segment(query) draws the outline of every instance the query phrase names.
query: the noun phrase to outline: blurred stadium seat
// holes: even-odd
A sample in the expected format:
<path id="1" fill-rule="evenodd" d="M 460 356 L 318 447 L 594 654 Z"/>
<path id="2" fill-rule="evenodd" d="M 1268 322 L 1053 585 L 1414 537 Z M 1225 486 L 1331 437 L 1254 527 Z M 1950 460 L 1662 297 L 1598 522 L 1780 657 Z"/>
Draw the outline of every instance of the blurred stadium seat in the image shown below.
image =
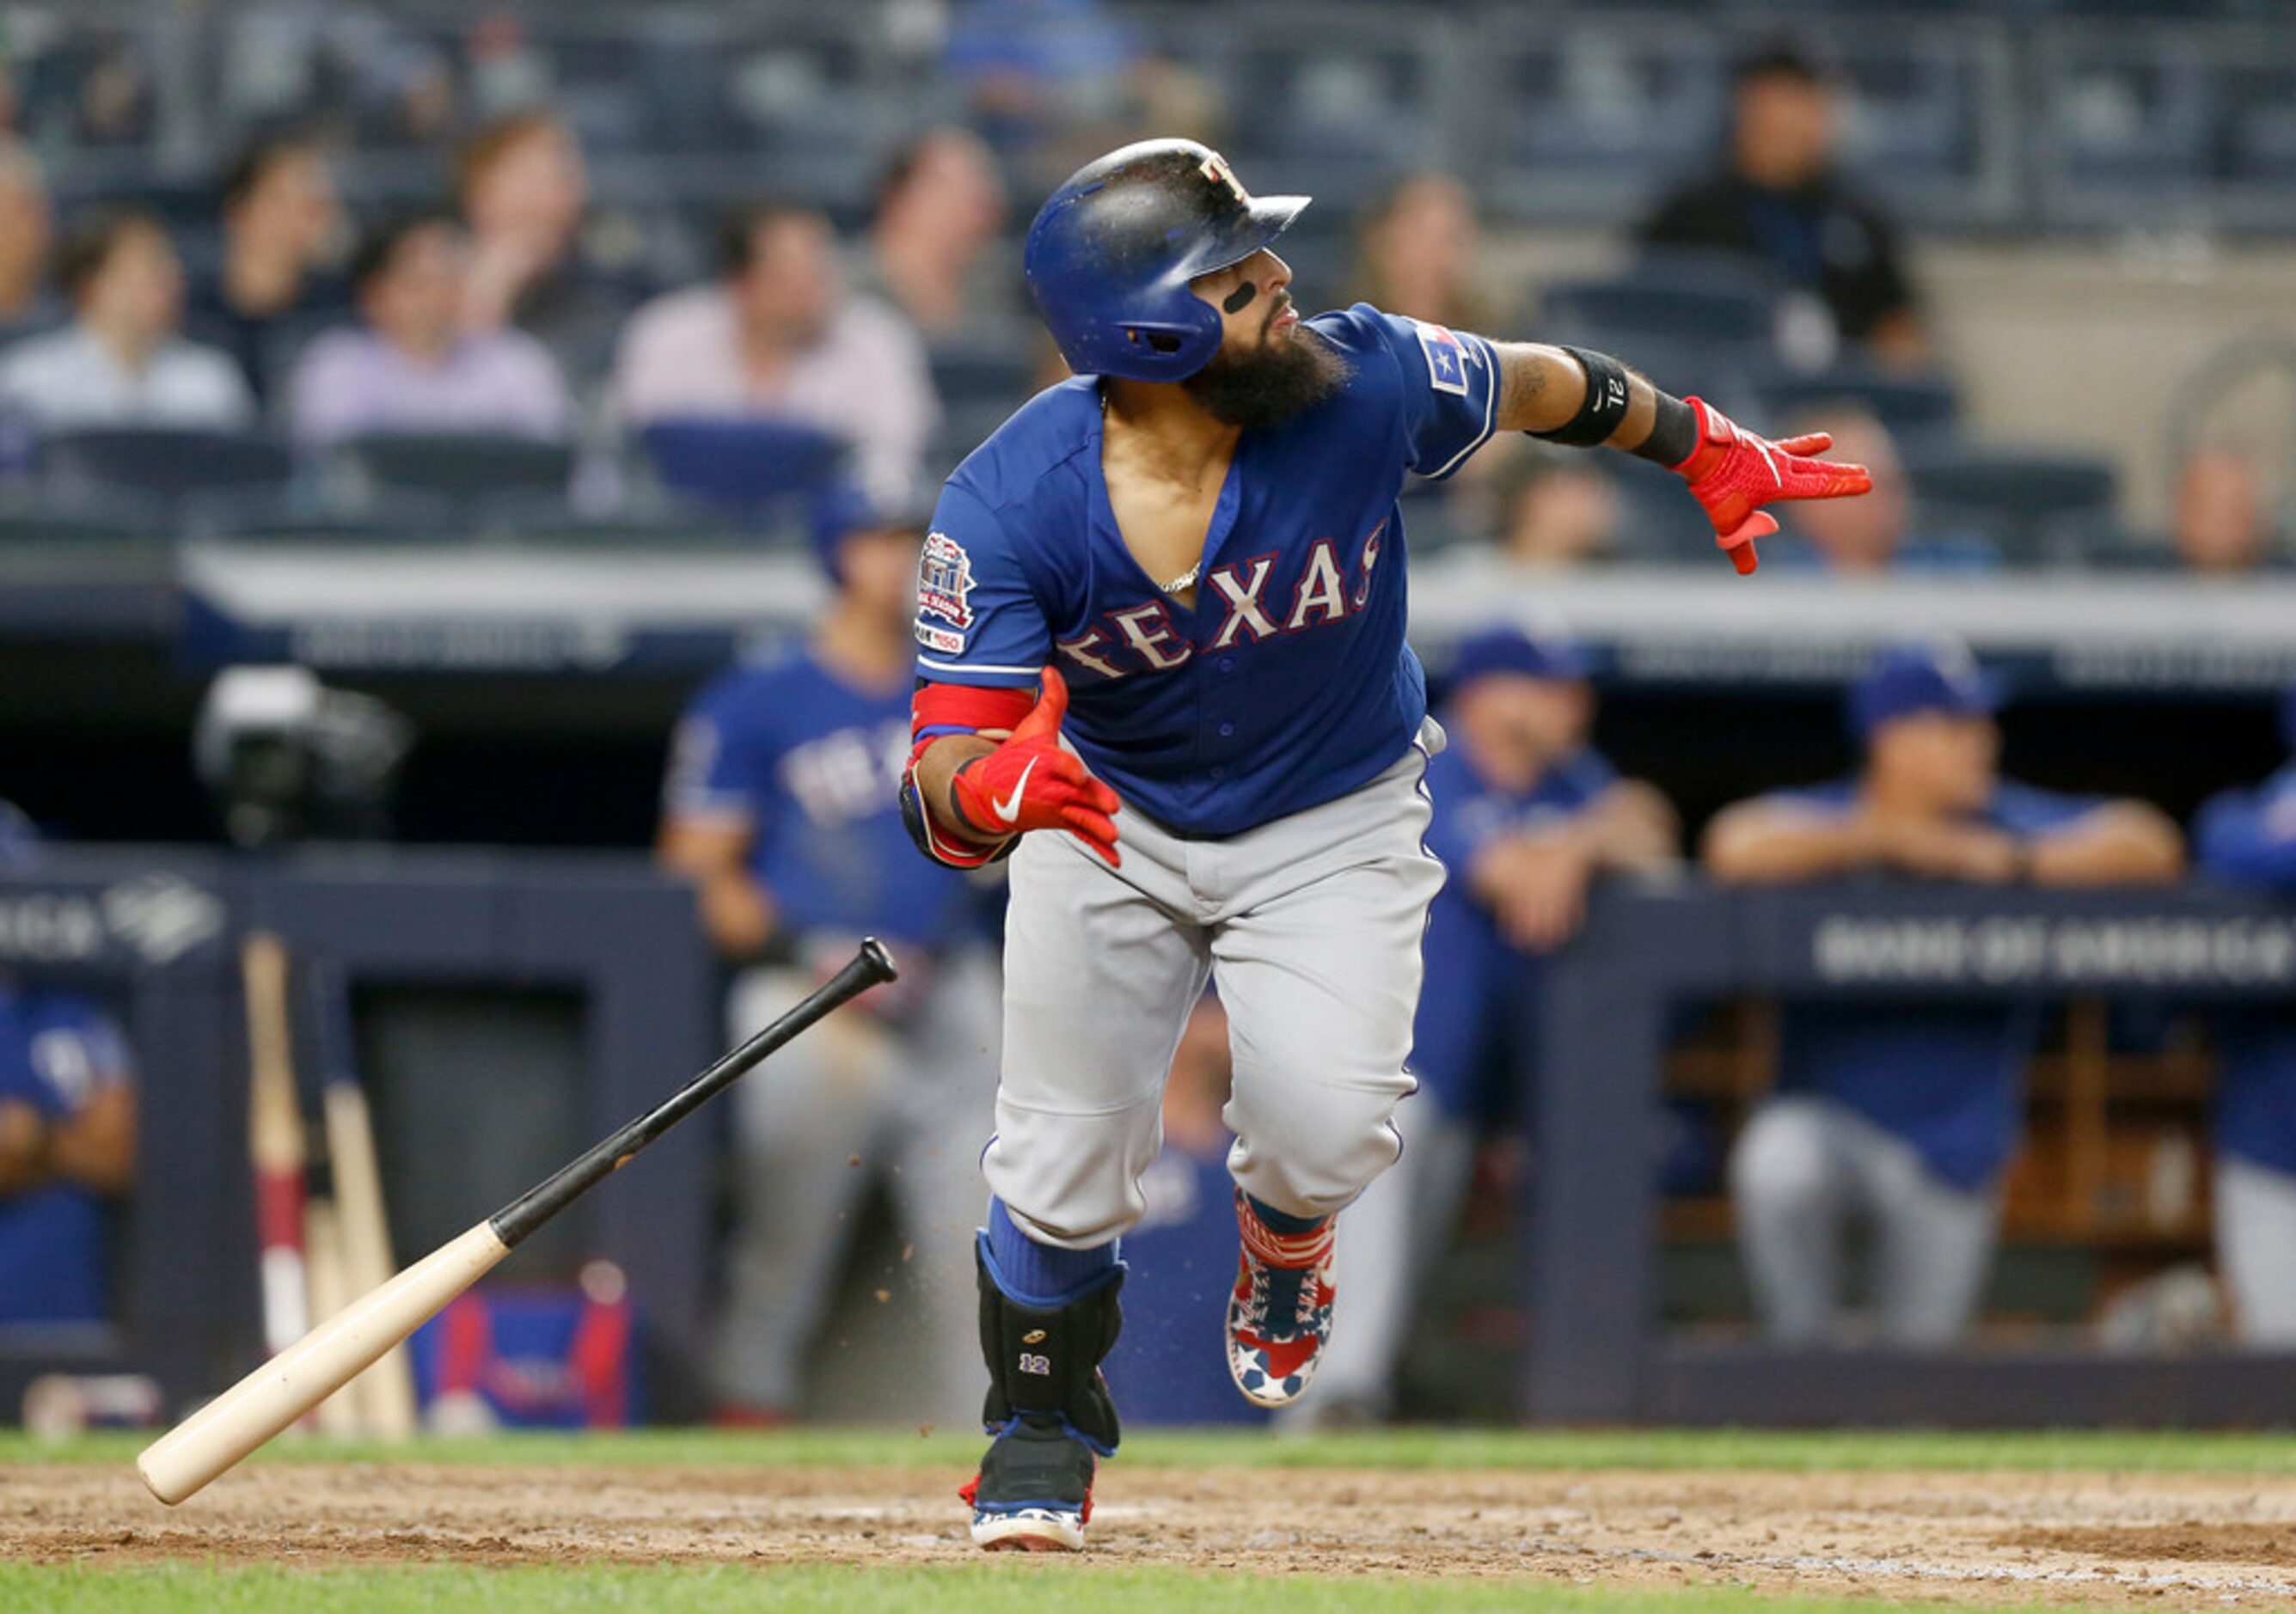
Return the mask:
<path id="1" fill-rule="evenodd" d="M 1906 468 L 1915 496 L 1934 524 L 1947 526 L 1965 521 L 1980 529 L 2012 563 L 2074 561 L 2088 549 L 2112 542 L 2116 478 L 2112 466 L 2102 460 L 2083 455 L 1988 449 L 1908 447 Z"/>
<path id="2" fill-rule="evenodd" d="M 167 543 L 167 528 L 148 514 L 139 513 L 131 502 L 55 499 L 19 496 L 0 499 L 0 553 L 84 553 L 160 547 Z"/>
<path id="3" fill-rule="evenodd" d="M 767 504 L 810 491 L 837 471 L 846 454 L 845 446 L 828 433 L 778 421 L 665 420 L 644 428 L 640 438 L 657 478 L 667 491 L 736 517 L 753 517 Z"/>
<path id="4" fill-rule="evenodd" d="M 378 491 L 429 493 L 462 502 L 512 490 L 563 496 L 571 479 L 576 456 L 568 446 L 508 435 L 443 433 L 378 433 L 345 443 L 340 452 L 365 480 Z"/>
<path id="5" fill-rule="evenodd" d="M 1808 375 L 1781 373 L 1760 381 L 1755 389 L 1759 400 L 1761 420 L 1776 429 L 1802 412 L 1837 402 L 1853 402 L 1866 408 L 1899 439 L 1911 443 L 1939 438 L 1954 430 L 1959 410 L 1958 389 L 1949 379 L 1937 375 L 1909 375 L 1863 367 L 1846 367 Z"/>
<path id="6" fill-rule="evenodd" d="M 126 491 L 171 500 L 201 491 L 265 492 L 283 489 L 295 473 L 295 460 L 286 446 L 268 435 L 149 428 L 99 428 L 61 432 L 44 438 L 37 451 L 42 480 L 59 492 Z"/>

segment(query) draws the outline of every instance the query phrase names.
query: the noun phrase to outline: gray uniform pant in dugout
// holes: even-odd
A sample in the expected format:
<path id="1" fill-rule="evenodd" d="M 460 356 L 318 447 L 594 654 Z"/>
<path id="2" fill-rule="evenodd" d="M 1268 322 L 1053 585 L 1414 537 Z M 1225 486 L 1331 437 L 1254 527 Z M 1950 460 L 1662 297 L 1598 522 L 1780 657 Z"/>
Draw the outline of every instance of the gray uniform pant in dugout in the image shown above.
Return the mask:
<path id="1" fill-rule="evenodd" d="M 1118 815 L 1124 866 L 1113 871 L 1065 832 L 1026 836 L 1013 856 L 1005 956 L 1005 1037 L 996 1133 L 982 1159 L 989 1185 L 1028 1235 L 1057 1247 L 1091 1249 L 1117 1237 L 1144 1214 L 1141 1178 L 1161 1147 L 1161 1093 L 1184 1023 L 1210 975 L 1230 1020 L 1234 1085 L 1223 1118 L 1236 1137 L 1228 1163 L 1236 1183 L 1257 1200 L 1287 1215 L 1318 1216 L 1339 1210 L 1398 1156 L 1393 1107 L 1416 1086 L 1406 1069 L 1422 975 L 1420 946 L 1428 907 L 1443 881 L 1443 868 L 1422 843 L 1431 810 L 1423 785 L 1426 758 L 1442 736 L 1431 720 L 1414 747 L 1382 775 L 1344 797 L 1225 839 L 1184 839 L 1131 810 Z"/>

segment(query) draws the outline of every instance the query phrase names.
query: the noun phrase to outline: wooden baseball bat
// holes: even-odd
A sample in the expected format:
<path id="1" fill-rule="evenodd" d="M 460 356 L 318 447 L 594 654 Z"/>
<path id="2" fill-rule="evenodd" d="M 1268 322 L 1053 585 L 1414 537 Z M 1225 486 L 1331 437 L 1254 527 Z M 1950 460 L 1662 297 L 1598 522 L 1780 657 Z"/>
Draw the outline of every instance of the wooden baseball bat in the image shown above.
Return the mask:
<path id="1" fill-rule="evenodd" d="M 258 931 L 244 938 L 242 959 L 250 1061 L 249 1125 L 256 1195 L 264 1344 L 274 1356 L 290 1346 L 310 1327 L 303 1244 L 303 1208 L 306 1140 L 291 1064 L 287 953 L 278 936 Z"/>
<path id="2" fill-rule="evenodd" d="M 338 969 L 316 961 L 307 967 L 316 1053 L 323 1080 L 324 1120 L 345 1280 L 344 1299 L 379 1288 L 395 1271 L 369 1106 L 358 1079 L 351 1042 L 348 988 Z M 418 1430 L 418 1416 L 411 1364 L 405 1346 L 396 1346 L 349 1386 L 361 1432 L 370 1438 L 395 1441 L 411 1438 Z"/>
<path id="3" fill-rule="evenodd" d="M 273 1437 L 407 1336 L 503 1258 L 511 1249 L 679 1121 L 809 1027 L 873 985 L 897 979 L 898 970 L 886 948 L 871 938 L 839 974 L 784 1015 L 722 1057 L 658 1107 L 635 1118 L 500 1210 L 358 1299 L 145 1448 L 137 1460 L 138 1471 L 155 1497 L 170 1505 L 182 1502 Z"/>
<path id="4" fill-rule="evenodd" d="M 312 1327 L 318 1328 L 340 1313 L 354 1294 L 345 1255 L 342 1228 L 336 1204 L 329 1194 L 314 1192 L 307 1197 L 304 1210 L 304 1246 Z M 316 1403 L 314 1414 L 318 1433 L 332 1438 L 352 1438 L 365 1432 L 364 1419 L 349 1386 L 341 1392 L 329 1396 Z"/>

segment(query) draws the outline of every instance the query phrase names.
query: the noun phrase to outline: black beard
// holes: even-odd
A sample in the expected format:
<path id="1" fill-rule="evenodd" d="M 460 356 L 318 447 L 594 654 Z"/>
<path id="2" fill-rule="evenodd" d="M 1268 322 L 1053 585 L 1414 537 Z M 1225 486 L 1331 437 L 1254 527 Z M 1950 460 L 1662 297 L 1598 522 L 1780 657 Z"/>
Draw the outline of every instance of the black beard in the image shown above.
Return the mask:
<path id="1" fill-rule="evenodd" d="M 1216 420 L 1247 430 L 1280 425 L 1334 396 L 1351 374 L 1347 360 L 1316 333 L 1296 326 L 1288 339 L 1241 353 L 1224 347 L 1202 370 L 1181 382 L 1191 397 Z"/>

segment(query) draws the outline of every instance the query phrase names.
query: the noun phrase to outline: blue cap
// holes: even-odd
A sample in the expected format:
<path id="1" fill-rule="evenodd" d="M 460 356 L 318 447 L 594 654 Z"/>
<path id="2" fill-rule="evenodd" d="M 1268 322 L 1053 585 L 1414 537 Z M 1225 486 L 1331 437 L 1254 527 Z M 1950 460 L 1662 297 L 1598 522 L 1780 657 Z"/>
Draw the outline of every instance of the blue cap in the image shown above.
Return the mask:
<path id="1" fill-rule="evenodd" d="M 2001 695 L 1997 682 L 1983 671 L 1966 647 L 1952 641 L 1899 646 L 1883 651 L 1851 692 L 1849 704 L 1851 726 L 1860 741 L 1869 741 L 1876 729 L 1890 721 L 1923 712 L 1968 717 L 1991 717 L 1998 709 Z"/>
<path id="2" fill-rule="evenodd" d="M 1456 692 L 1484 676 L 1511 674 L 1548 682 L 1576 682 L 1585 680 L 1591 671 L 1587 659 L 1578 645 L 1560 630 L 1527 634 L 1513 627 L 1497 627 L 1480 631 L 1461 642 L 1451 668 L 1451 686 Z"/>
<path id="3" fill-rule="evenodd" d="M 832 581 L 842 581 L 837 554 L 843 540 L 852 534 L 913 527 L 921 532 L 929 523 L 931 512 L 908 500 L 875 496 L 850 479 L 835 479 L 823 485 L 815 495 L 811 509 L 811 537 L 817 561 Z"/>
<path id="4" fill-rule="evenodd" d="M 18 864 L 30 861 L 36 856 L 41 838 L 37 827 L 29 816 L 12 802 L 0 799 L 0 865 Z"/>

